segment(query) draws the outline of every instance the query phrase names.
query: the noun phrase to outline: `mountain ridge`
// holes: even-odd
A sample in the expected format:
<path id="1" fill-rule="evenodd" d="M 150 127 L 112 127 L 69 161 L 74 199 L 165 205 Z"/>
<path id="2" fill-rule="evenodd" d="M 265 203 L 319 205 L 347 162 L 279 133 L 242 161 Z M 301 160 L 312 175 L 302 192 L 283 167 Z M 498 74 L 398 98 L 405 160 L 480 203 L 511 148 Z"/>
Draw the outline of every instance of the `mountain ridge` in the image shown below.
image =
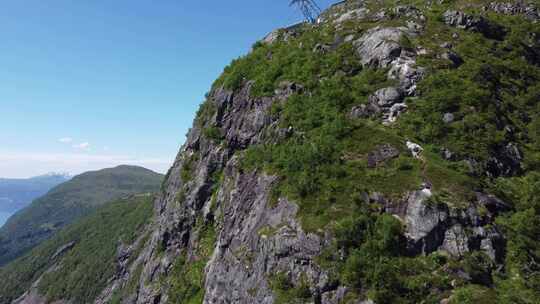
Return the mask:
<path id="1" fill-rule="evenodd" d="M 139 192 L 149 192 L 157 191 L 161 183 L 162 175 L 141 167 L 124 165 L 111 168 L 87 172 L 76 176 L 52 189 L 44 196 L 35 200 L 32 204 L 13 215 L 0 230 L 0 263 L 4 264 L 25 252 L 40 242 L 48 238 L 58 230 L 82 216 L 86 215 L 97 207 L 111 200 L 120 198 L 124 196 Z"/>

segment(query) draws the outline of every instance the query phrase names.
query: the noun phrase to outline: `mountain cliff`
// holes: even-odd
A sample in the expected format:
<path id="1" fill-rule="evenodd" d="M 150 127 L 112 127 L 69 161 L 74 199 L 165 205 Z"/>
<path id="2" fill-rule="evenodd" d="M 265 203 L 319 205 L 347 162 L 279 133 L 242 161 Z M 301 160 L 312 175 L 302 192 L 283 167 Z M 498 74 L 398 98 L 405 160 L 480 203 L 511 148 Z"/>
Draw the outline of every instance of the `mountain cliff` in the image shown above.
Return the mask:
<path id="1" fill-rule="evenodd" d="M 88 214 L 96 208 L 112 200 L 132 194 L 157 191 L 160 186 L 163 176 L 144 168 L 132 166 L 119 166 L 119 167 L 84 173 L 74 177 L 70 180 L 53 188 L 45 195 L 35 200 L 27 207 L 14 214 L 0 230 L 0 266 L 20 256 L 51 236 L 63 227 Z"/>
<path id="2" fill-rule="evenodd" d="M 85 303 L 439 303 L 538 303 L 540 299 L 540 80 L 540 13 L 537 1 L 343 1 L 322 13 L 317 24 L 301 24 L 275 31 L 255 44 L 250 54 L 233 61 L 215 83 L 198 113 L 187 140 L 167 175 L 160 194 L 154 203 L 155 221 L 147 227 L 150 237 L 127 269 L 120 252 L 112 265 L 119 270 L 96 295 L 84 299 Z M 38 280 L 34 283 L 46 301 L 23 297 L 13 303 L 74 302 L 69 293 L 47 293 L 47 283 Z M 58 288 L 70 289 L 67 282 L 56 282 Z"/>

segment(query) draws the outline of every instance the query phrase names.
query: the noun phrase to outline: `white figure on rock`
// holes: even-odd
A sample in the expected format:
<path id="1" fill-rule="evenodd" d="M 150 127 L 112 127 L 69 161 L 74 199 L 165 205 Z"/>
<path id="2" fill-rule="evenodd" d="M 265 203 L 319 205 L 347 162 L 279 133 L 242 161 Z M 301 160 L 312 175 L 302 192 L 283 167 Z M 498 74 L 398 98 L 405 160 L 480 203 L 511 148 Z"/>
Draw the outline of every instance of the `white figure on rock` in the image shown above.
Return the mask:
<path id="1" fill-rule="evenodd" d="M 406 145 L 410 152 L 412 153 L 413 157 L 419 159 L 424 149 L 419 145 L 408 140 L 407 139 Z"/>

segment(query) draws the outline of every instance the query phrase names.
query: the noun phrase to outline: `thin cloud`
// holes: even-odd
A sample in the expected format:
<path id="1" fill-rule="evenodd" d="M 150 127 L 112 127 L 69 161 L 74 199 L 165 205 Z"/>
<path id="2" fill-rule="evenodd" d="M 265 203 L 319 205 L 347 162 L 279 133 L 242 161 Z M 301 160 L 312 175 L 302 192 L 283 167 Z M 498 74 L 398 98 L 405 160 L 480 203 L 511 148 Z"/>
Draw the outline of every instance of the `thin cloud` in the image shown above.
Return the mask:
<path id="1" fill-rule="evenodd" d="M 83 150 L 89 148 L 90 144 L 88 142 L 84 142 L 82 143 L 73 145 L 72 147 L 76 149 L 81 149 Z"/>
<path id="2" fill-rule="evenodd" d="M 68 137 L 65 137 L 58 139 L 59 142 L 64 143 L 70 143 L 74 140 L 72 138 Z"/>
<path id="3" fill-rule="evenodd" d="M 0 152 L 0 170 L 2 177 L 25 177 L 36 176 L 48 172 L 67 172 L 73 175 L 79 174 L 83 172 L 122 165 L 135 165 L 147 168 L 157 172 L 163 173 L 167 171 L 173 162 L 174 159 L 137 157 L 128 155 L 98 154 L 89 154 L 84 152 L 78 153 L 20 153 Z"/>

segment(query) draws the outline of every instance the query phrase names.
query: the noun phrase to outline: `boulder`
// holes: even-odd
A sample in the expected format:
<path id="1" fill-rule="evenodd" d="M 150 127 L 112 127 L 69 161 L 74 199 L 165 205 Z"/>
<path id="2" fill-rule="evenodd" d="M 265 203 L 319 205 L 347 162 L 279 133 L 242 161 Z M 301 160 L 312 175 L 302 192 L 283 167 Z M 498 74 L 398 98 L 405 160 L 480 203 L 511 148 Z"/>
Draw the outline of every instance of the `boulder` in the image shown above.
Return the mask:
<path id="1" fill-rule="evenodd" d="M 451 161 L 455 160 L 455 154 L 453 152 L 446 148 L 443 148 L 441 152 L 442 157 L 446 160 Z"/>
<path id="2" fill-rule="evenodd" d="M 399 152 L 396 148 L 389 144 L 384 144 L 376 147 L 373 151 L 369 153 L 367 158 L 368 166 L 369 168 L 373 168 L 384 162 L 388 160 L 396 157 L 399 156 Z"/>
<path id="3" fill-rule="evenodd" d="M 383 122 L 383 124 L 388 125 L 393 123 L 397 120 L 398 116 L 405 112 L 408 108 L 408 106 L 404 103 L 397 103 L 393 105 L 392 106 L 388 112 Z"/>
<path id="4" fill-rule="evenodd" d="M 369 30 L 359 39 L 353 43 L 356 49 L 356 52 L 361 59 L 361 63 L 366 66 L 384 68 L 389 66 L 391 62 L 398 58 L 400 56 L 402 49 L 399 43 L 405 33 L 402 30 L 397 28 L 386 28 L 376 27 Z"/>
<path id="5" fill-rule="evenodd" d="M 501 40 L 506 35 L 506 30 L 501 26 L 492 22 L 485 18 L 481 16 L 474 15 L 470 15 L 460 11 L 452 10 L 448 10 L 443 15 L 445 23 L 450 26 L 456 27 L 461 29 L 474 31 L 483 34 L 486 38 Z"/>
<path id="6" fill-rule="evenodd" d="M 378 106 L 383 107 L 389 108 L 396 103 L 400 102 L 403 98 L 403 94 L 398 88 L 392 87 L 389 87 L 377 90 L 374 94 L 369 97 L 368 100 L 371 103 L 377 104 Z"/>
<path id="7" fill-rule="evenodd" d="M 540 10 L 537 6 L 532 3 L 527 3 L 524 1 L 514 1 L 512 2 L 494 2 L 490 3 L 488 9 L 500 14 L 511 15 L 520 15 L 531 21 L 536 21 L 540 20 Z"/>
<path id="8" fill-rule="evenodd" d="M 456 53 L 450 50 L 445 52 L 441 55 L 441 58 L 449 61 L 453 64 L 450 66 L 453 68 L 457 68 L 463 64 L 464 62 L 462 58 Z"/>
<path id="9" fill-rule="evenodd" d="M 425 68 L 417 66 L 415 58 L 416 54 L 411 52 L 402 52 L 401 56 L 392 62 L 388 75 L 388 79 L 399 81 L 400 87 L 404 94 L 408 96 L 415 96 L 417 87 L 416 84 L 425 76 Z"/>
<path id="10" fill-rule="evenodd" d="M 446 231 L 443 243 L 440 249 L 446 251 L 451 255 L 455 257 L 462 257 L 465 253 L 469 252 L 469 239 L 465 231 L 465 230 L 461 224 L 455 224 Z"/>
<path id="11" fill-rule="evenodd" d="M 368 98 L 369 104 L 372 109 L 380 109 L 375 113 L 381 113 L 382 111 L 383 124 L 390 124 L 394 122 L 400 114 L 404 112 L 407 108 L 406 104 L 402 102 L 404 98 L 404 95 L 401 89 L 393 87 L 387 87 L 389 88 L 384 88 L 377 91 Z"/>
<path id="12" fill-rule="evenodd" d="M 428 204 L 428 200 L 431 196 L 431 192 L 427 188 L 422 190 L 414 191 L 409 194 L 406 201 L 407 206 L 405 218 L 406 230 L 405 235 L 409 241 L 409 250 L 411 254 L 429 253 L 438 249 L 443 243 L 445 237 L 446 225 L 445 223 L 449 216 L 449 214 L 446 206 L 434 206 Z"/>
<path id="13" fill-rule="evenodd" d="M 445 113 L 443 116 L 443 122 L 447 124 L 452 123 L 454 120 L 455 119 L 454 114 L 450 113 Z"/>
<path id="14" fill-rule="evenodd" d="M 394 8 L 393 7 L 392 13 L 397 17 L 401 17 L 412 18 L 416 19 L 425 20 L 425 17 L 419 9 L 414 6 L 410 5 L 399 5 Z"/>
<path id="15" fill-rule="evenodd" d="M 475 194 L 477 202 L 481 205 L 483 205 L 491 213 L 497 215 L 504 212 L 512 210 L 512 206 L 497 197 L 493 195 L 487 194 L 480 192 L 476 192 Z"/>
<path id="16" fill-rule="evenodd" d="M 366 18 L 369 12 L 368 8 L 363 7 L 362 7 L 348 11 L 340 16 L 333 22 L 338 23 L 342 23 L 351 20 L 361 20 Z"/>
<path id="17" fill-rule="evenodd" d="M 340 286 L 337 290 L 328 292 L 322 294 L 321 299 L 321 304 L 333 304 L 342 303 L 346 296 L 348 291 L 349 291 L 347 287 Z"/>
<path id="18" fill-rule="evenodd" d="M 410 141 L 407 141 L 406 144 L 407 147 L 411 153 L 414 158 L 420 158 L 422 153 L 424 149 L 419 145 Z"/>
<path id="19" fill-rule="evenodd" d="M 361 104 L 363 105 L 354 106 L 351 110 L 349 116 L 352 118 L 367 118 L 375 116 L 381 112 L 381 109 L 375 104 Z"/>

